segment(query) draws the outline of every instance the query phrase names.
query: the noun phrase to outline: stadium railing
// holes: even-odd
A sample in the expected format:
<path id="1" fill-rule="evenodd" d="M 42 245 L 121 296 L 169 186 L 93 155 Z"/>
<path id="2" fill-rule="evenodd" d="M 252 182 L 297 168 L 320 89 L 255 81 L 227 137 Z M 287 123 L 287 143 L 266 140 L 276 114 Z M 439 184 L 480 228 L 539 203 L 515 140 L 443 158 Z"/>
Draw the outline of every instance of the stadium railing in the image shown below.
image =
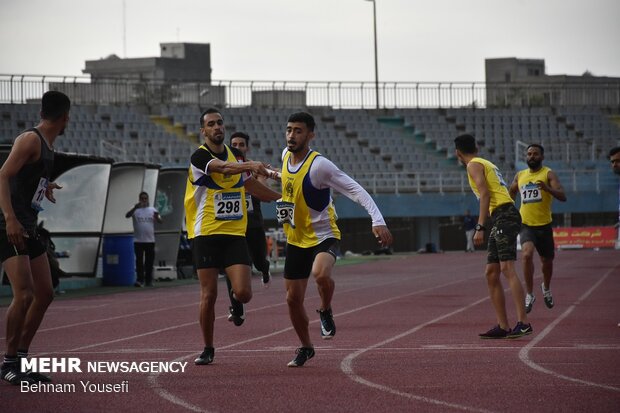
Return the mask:
<path id="1" fill-rule="evenodd" d="M 372 109 L 378 107 L 385 109 L 406 108 L 508 107 L 553 106 L 603 106 L 618 107 L 620 103 L 620 82 L 550 82 L 532 83 L 524 82 L 502 83 L 468 82 L 379 82 L 379 106 L 376 101 L 376 86 L 374 82 L 327 81 L 260 81 L 214 80 L 208 83 L 203 82 L 143 80 L 120 78 L 94 80 L 86 76 L 56 76 L 0 74 L 0 103 L 25 103 L 39 98 L 46 90 L 60 90 L 70 95 L 75 103 L 88 104 L 131 104 L 148 105 L 177 104 L 218 105 L 228 107 L 248 106 L 279 107 L 321 106 L 340 109 L 351 108 Z"/>

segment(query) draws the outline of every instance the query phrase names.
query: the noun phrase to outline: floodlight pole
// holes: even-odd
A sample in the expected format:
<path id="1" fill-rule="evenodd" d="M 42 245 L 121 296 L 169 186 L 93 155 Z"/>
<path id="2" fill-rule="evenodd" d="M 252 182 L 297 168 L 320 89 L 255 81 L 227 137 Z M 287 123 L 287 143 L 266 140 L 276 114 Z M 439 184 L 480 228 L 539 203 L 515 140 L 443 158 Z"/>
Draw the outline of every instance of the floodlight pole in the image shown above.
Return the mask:
<path id="1" fill-rule="evenodd" d="M 377 35 L 376 7 L 376 0 L 365 0 L 369 2 L 372 2 L 373 6 L 373 15 L 374 49 L 374 54 L 375 76 L 375 83 L 376 105 L 376 109 L 380 109 L 379 96 L 379 89 L 378 70 Z"/>

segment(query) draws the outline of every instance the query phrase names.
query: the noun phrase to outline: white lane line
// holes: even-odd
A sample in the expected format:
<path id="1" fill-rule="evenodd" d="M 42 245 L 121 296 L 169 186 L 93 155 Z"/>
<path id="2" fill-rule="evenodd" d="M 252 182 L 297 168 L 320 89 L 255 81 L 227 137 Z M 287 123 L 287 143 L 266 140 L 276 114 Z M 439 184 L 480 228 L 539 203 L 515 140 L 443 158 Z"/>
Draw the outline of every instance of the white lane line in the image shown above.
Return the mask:
<path id="1" fill-rule="evenodd" d="M 37 330 L 37 334 L 44 332 L 52 331 L 75 327 L 104 322 L 133 317 L 160 312 L 163 311 L 168 311 L 181 308 L 193 306 L 197 306 L 200 302 L 193 302 L 193 303 L 176 306 L 169 307 L 143 311 L 139 312 L 133 312 L 130 314 L 125 314 L 117 316 L 85 321 L 53 327 L 46 328 Z M 0 340 L 4 340 L 6 337 L 0 337 Z"/>
<path id="2" fill-rule="evenodd" d="M 103 342 L 99 342 L 84 346 L 74 348 L 66 351 L 72 352 L 100 346 L 110 344 L 131 340 L 164 332 L 197 324 L 198 320 L 159 329 L 158 329 L 135 335 L 123 337 L 116 339 Z M 345 315 L 363 309 L 372 307 L 378 305 L 400 298 L 404 298 L 412 295 L 421 293 L 464 281 L 470 278 L 462 280 L 454 281 L 438 286 L 429 288 L 412 293 L 394 297 L 348 311 L 337 314 L 341 315 Z M 342 291 L 340 294 L 353 292 L 370 288 L 376 288 L 379 286 L 385 286 L 401 282 L 402 280 L 394 280 L 382 284 L 371 286 L 364 286 Z M 251 310 L 247 310 L 246 313 L 252 313 L 267 309 L 285 306 L 287 302 L 280 302 L 280 303 L 258 307 Z M 191 305 L 196 306 L 200 303 L 194 303 L 176 307 L 171 307 L 170 309 L 186 307 Z M 148 313 L 162 311 L 167 309 L 159 309 L 157 310 L 150 310 L 143 313 Z M 217 316 L 215 320 L 227 317 L 227 315 Z M 126 316 L 117 316 L 109 319 L 122 318 Z M 282 332 L 292 329 L 292 327 L 284 330 L 279 330 Z M 78 324 L 88 324 L 91 322 L 75 323 Z M 310 298 L 315 298 L 319 295 L 317 295 Z M 103 320 L 95 320 L 98 322 Z M 313 323 L 318 321 L 316 319 Z"/>
<path id="3" fill-rule="evenodd" d="M 620 388 L 593 382 L 572 377 L 561 374 L 545 368 L 530 359 L 529 354 L 530 350 L 539 342 L 545 338 L 556 326 L 573 312 L 577 306 L 590 296 L 590 295 L 618 266 L 611 269 L 575 302 L 541 332 L 534 337 L 527 345 L 523 347 L 519 353 L 519 359 L 529 367 L 542 373 L 548 374 L 556 378 L 590 386 L 597 387 L 618 392 Z"/>
<path id="4" fill-rule="evenodd" d="M 202 412 L 207 412 L 200 407 L 194 405 L 175 395 L 163 387 L 158 381 L 159 373 L 148 375 L 148 380 L 155 393 L 169 402 L 193 411 Z M 378 301 L 367 305 L 358 307 L 345 312 L 338 313 L 339 316 L 346 315 L 386 303 L 437 289 L 442 289 L 447 286 L 479 278 L 479 276 L 466 278 L 461 280 L 453 281 L 440 285 Z M 271 333 L 266 335 L 255 337 L 242 341 L 234 343 L 218 348 L 217 351 L 229 349 L 234 347 L 274 336 L 293 330 L 292 326 Z M 172 361 L 183 361 L 190 358 L 195 355 L 195 352 L 175 359 Z M 309 324 L 317 323 L 319 320 L 312 320 Z M 478 302 L 484 301 L 489 298 L 484 298 Z M 481 410 L 470 410 L 476 411 L 489 412 Z M 450 404 L 443 404 L 444 407 Z"/>
<path id="5" fill-rule="evenodd" d="M 400 339 L 416 332 L 427 326 L 433 324 L 474 307 L 490 298 L 486 297 L 451 312 L 438 317 L 434 319 L 418 325 L 414 328 L 385 340 L 352 353 L 345 357 L 341 363 L 341 370 L 352 380 L 358 383 L 384 392 L 411 399 L 448 408 L 452 408 L 465 411 L 478 412 L 489 412 L 489 410 L 481 409 L 427 397 L 397 390 L 391 387 L 369 381 L 358 375 L 353 370 L 353 362 L 355 358 L 367 352 Z"/>
<path id="6" fill-rule="evenodd" d="M 44 328 L 37 330 L 37 334 L 44 332 L 52 331 L 98 323 L 140 316 L 157 312 L 166 311 L 199 305 L 199 301 L 192 302 L 192 303 L 169 307 L 130 313 L 117 316 L 85 321 L 53 327 Z M 430 274 L 412 278 L 392 280 L 388 282 L 371 286 L 363 286 L 341 291 L 339 294 L 348 293 L 370 288 L 376 288 L 380 286 L 386 286 L 397 283 L 402 281 L 415 280 L 432 277 L 432 274 Z M 252 312 L 266 308 L 270 308 L 273 306 L 269 306 L 247 311 L 248 312 Z M 308 300 L 318 297 L 318 295 L 306 297 L 307 301 Z M 5 340 L 7 337 L 0 337 L 0 340 Z M 282 303 L 278 305 L 283 305 L 286 303 Z"/>

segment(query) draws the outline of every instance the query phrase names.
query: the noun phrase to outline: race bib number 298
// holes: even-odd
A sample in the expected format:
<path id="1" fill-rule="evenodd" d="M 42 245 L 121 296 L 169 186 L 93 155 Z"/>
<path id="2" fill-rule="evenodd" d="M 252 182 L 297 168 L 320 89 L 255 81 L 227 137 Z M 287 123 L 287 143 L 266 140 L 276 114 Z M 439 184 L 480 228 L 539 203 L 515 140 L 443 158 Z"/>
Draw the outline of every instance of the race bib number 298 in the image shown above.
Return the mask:
<path id="1" fill-rule="evenodd" d="M 295 204 L 290 202 L 280 201 L 276 201 L 276 216 L 279 223 L 283 224 L 288 223 L 295 229 L 294 220 L 294 208 Z"/>
<path id="2" fill-rule="evenodd" d="M 214 198 L 215 220 L 224 220 L 228 221 L 233 220 L 239 220 L 243 218 L 243 214 L 241 193 L 236 192 L 226 193 L 216 194 Z"/>

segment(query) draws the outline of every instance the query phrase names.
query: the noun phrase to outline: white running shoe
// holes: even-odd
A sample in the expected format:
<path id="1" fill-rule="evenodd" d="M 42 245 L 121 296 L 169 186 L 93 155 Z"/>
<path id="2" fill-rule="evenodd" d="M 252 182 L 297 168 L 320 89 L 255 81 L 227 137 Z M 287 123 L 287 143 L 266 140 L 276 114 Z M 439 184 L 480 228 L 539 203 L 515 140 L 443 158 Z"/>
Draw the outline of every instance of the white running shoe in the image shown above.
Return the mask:
<path id="1" fill-rule="evenodd" d="M 530 313 L 531 310 L 534 302 L 536 301 L 536 297 L 533 294 L 527 293 L 525 299 L 525 307 L 526 313 Z"/>

